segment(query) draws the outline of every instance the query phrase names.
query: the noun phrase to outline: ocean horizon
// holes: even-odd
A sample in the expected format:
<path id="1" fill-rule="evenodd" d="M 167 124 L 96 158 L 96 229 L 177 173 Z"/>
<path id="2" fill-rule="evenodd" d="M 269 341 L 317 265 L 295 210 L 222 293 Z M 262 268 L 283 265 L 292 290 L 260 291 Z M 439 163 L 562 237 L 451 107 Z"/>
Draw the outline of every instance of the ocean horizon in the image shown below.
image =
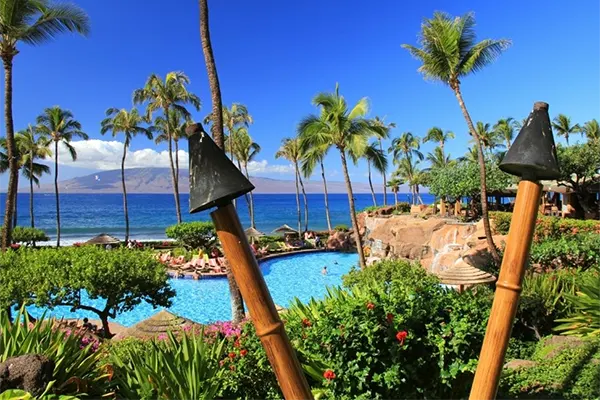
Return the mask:
<path id="1" fill-rule="evenodd" d="M 125 229 L 122 194 L 60 194 L 61 222 L 61 245 L 68 245 L 78 242 L 84 242 L 101 233 L 107 233 L 120 239 L 124 239 Z M 167 227 L 176 223 L 175 203 L 173 194 L 128 194 L 128 206 L 130 225 L 130 238 L 137 240 L 161 240 L 166 239 L 165 231 Z M 296 200 L 295 194 L 254 194 L 256 228 L 268 235 L 283 223 L 293 227 L 297 227 Z M 35 226 L 45 231 L 51 239 L 49 244 L 56 240 L 56 220 L 55 197 L 54 193 L 34 193 L 34 206 Z M 329 204 L 332 226 L 343 224 L 349 226 L 351 225 L 347 195 L 342 193 L 329 194 Z M 323 230 L 327 229 L 323 194 L 307 194 L 309 213 L 309 230 Z M 29 194 L 19 192 L 17 206 L 17 225 L 22 226 L 30 226 L 29 204 Z M 210 220 L 209 211 L 189 215 L 189 194 L 179 194 L 183 221 Z M 251 226 L 246 200 L 243 196 L 237 200 L 238 213 L 244 228 Z M 355 194 L 355 205 L 357 212 L 373 204 L 372 196 L 368 193 Z M 3 192 L 0 196 L 0 217 L 4 218 L 4 204 L 6 196 Z M 434 195 L 422 194 L 421 198 L 426 205 L 434 202 Z M 410 201 L 410 194 L 398 193 L 398 200 L 402 202 Z M 394 195 L 388 192 L 387 204 L 394 205 Z M 383 194 L 376 194 L 377 204 L 383 205 Z M 304 208 L 301 196 L 302 226 L 304 226 Z"/>

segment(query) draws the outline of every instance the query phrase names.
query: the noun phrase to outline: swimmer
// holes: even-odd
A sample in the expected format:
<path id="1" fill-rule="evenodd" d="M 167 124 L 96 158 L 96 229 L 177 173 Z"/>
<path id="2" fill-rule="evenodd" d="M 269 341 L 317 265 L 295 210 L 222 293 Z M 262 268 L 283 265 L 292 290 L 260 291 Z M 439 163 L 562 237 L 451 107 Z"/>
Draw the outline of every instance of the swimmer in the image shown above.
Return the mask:
<path id="1" fill-rule="evenodd" d="M 327 266 L 324 266 L 321 272 L 323 275 L 327 275 L 328 271 L 327 270 Z"/>

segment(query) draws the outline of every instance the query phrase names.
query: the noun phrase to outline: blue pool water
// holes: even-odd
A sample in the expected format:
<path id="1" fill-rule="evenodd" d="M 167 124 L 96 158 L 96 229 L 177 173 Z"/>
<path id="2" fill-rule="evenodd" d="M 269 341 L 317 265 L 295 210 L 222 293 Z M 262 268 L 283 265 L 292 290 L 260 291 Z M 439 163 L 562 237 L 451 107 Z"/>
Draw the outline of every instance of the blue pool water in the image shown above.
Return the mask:
<path id="1" fill-rule="evenodd" d="M 357 254 L 335 253 L 311 253 L 281 257 L 263 262 L 260 266 L 275 303 L 286 308 L 296 296 L 303 302 L 308 302 L 311 297 L 318 298 L 324 297 L 327 286 L 341 285 L 341 277 L 359 263 Z M 204 280 L 182 279 L 170 279 L 171 284 L 177 295 L 172 299 L 173 305 L 167 310 L 200 323 L 207 323 L 231 319 L 229 292 L 226 278 L 213 278 Z M 131 326 L 159 311 L 146 303 L 142 303 L 133 310 L 119 315 L 114 321 L 125 326 Z M 68 307 L 58 307 L 47 311 L 46 316 L 97 319 L 97 314 L 85 311 L 71 312 Z M 104 300 L 90 300 L 83 294 L 81 303 L 103 309 Z M 30 306 L 29 312 L 36 317 L 42 314 L 42 310 Z M 328 270 L 327 276 L 320 273 L 325 265 Z"/>

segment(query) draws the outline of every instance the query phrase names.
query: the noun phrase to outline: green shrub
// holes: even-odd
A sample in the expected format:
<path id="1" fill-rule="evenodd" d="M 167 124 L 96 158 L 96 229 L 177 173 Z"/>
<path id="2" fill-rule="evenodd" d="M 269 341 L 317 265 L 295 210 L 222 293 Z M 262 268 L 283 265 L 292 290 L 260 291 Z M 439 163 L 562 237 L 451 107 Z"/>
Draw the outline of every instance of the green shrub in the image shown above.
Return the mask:
<path id="1" fill-rule="evenodd" d="M 215 244 L 216 240 L 216 232 L 212 222 L 200 221 L 195 221 L 193 222 L 185 222 L 170 226 L 166 230 L 166 236 L 179 242 L 185 246 L 194 249 L 202 248 L 207 249 Z"/>
<path id="2" fill-rule="evenodd" d="M 396 210 L 400 212 L 401 213 L 409 213 L 411 208 L 411 207 L 410 203 L 406 202 L 399 202 L 396 208 Z"/>
<path id="3" fill-rule="evenodd" d="M 343 224 L 339 224 L 334 227 L 334 230 L 337 231 L 345 232 L 349 231 L 349 227 L 347 225 Z"/>
<path id="4" fill-rule="evenodd" d="M 117 314 L 131 310 L 144 300 L 154 306 L 168 307 L 175 293 L 170 287 L 165 267 L 155 257 L 155 253 L 151 251 L 134 251 L 124 248 L 109 251 L 93 246 L 78 247 L 31 249 L 23 249 L 16 252 L 8 252 L 0 253 L 0 265 L 2 269 L 0 276 L 0 307 L 7 307 L 16 303 L 34 303 L 41 308 L 50 308 L 60 305 L 66 305 L 78 309 L 83 309 L 96 313 L 103 323 L 103 328 L 108 331 L 108 318 L 115 318 Z M 90 299 L 106 299 L 105 308 L 98 309 L 82 302 L 81 291 L 86 291 Z"/>
<path id="5" fill-rule="evenodd" d="M 555 329 L 566 335 L 583 336 L 600 336 L 600 278 L 598 272 L 600 268 L 596 267 L 594 271 L 590 271 L 585 277 L 583 282 L 578 289 L 576 294 L 570 294 L 566 295 L 566 299 L 574 307 L 574 312 L 567 318 L 559 319 L 557 322 L 563 323 Z"/>
<path id="6" fill-rule="evenodd" d="M 548 239 L 557 239 L 566 236 L 574 236 L 578 234 L 587 232 L 600 234 L 600 221 L 594 220 L 582 220 L 570 219 L 548 216 L 538 216 L 536 223 L 534 241 L 539 242 Z M 512 213 L 508 212 L 491 212 L 490 215 L 494 222 L 494 231 L 498 234 L 508 234 Z"/>
<path id="7" fill-rule="evenodd" d="M 600 340 L 596 339 L 562 346 L 553 344 L 553 337 L 539 342 L 533 357 L 535 366 L 504 371 L 500 384 L 498 398 L 524 398 L 547 399 L 596 399 L 600 397 L 600 349 Z"/>
<path id="8" fill-rule="evenodd" d="M 296 349 L 334 372 L 337 378 L 331 380 L 322 379 L 321 386 L 330 398 L 445 398 L 465 396 L 470 386 L 485 331 L 490 305 L 490 292 L 483 287 L 475 293 L 469 291 L 463 294 L 441 288 L 436 277 L 427 276 L 421 267 L 404 262 L 382 262 L 363 271 L 354 271 L 344 281 L 351 290 L 329 289 L 326 299 L 303 304 L 296 300 L 285 315 L 287 329 Z"/>
<path id="9" fill-rule="evenodd" d="M 47 394 L 76 394 L 101 395 L 109 389 L 108 376 L 98 362 L 101 354 L 96 351 L 98 343 L 73 331 L 68 330 L 56 329 L 50 321 L 41 318 L 32 323 L 23 308 L 17 313 L 13 323 L 3 308 L 0 312 L 0 362 L 4 362 L 7 358 L 29 354 L 41 354 L 46 356 L 54 362 L 53 380 Z"/>
<path id="10" fill-rule="evenodd" d="M 157 398 L 178 399 L 211 399 L 215 398 L 222 382 L 221 377 L 223 369 L 219 365 L 217 361 L 221 358 L 223 350 L 223 341 L 208 342 L 202 334 L 195 336 L 184 334 L 177 338 L 169 331 L 163 344 L 160 339 L 146 341 L 144 346 L 131 346 L 120 348 L 120 352 L 111 353 L 111 360 L 114 370 L 114 378 L 118 389 L 119 397 L 129 399 L 153 399 Z"/>
<path id="11" fill-rule="evenodd" d="M 600 265 L 600 235 L 595 233 L 581 233 L 574 236 L 565 236 L 558 238 L 548 238 L 539 243 L 534 243 L 531 250 L 531 263 L 536 264 L 543 270 L 549 270 L 568 267 L 577 268 L 585 270 L 595 265 Z"/>
<path id="12" fill-rule="evenodd" d="M 12 239 L 13 243 L 24 243 L 31 246 L 34 242 L 39 242 L 48 241 L 49 237 L 45 233 L 43 230 L 35 228 L 27 227 L 22 227 L 18 226 L 13 228 L 12 235 Z"/>
<path id="13" fill-rule="evenodd" d="M 556 319 L 566 317 L 573 309 L 566 296 L 575 294 L 582 282 L 584 277 L 588 273 L 578 272 L 574 270 L 558 270 L 553 272 L 543 273 L 530 273 L 525 276 L 523 283 L 523 289 L 518 307 L 512 335 L 519 340 L 536 341 L 551 333 Z"/>

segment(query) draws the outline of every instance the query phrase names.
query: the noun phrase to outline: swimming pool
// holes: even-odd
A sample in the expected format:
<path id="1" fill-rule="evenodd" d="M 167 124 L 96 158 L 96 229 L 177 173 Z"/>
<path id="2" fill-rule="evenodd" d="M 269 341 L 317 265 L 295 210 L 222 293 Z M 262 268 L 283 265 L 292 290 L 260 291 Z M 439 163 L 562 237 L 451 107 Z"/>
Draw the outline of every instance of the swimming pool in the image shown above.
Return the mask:
<path id="1" fill-rule="evenodd" d="M 275 258 L 262 262 L 260 266 L 274 301 L 278 305 L 287 307 L 296 296 L 303 302 L 308 302 L 311 297 L 321 298 L 325 295 L 327 286 L 341 285 L 341 277 L 359 263 L 357 254 L 323 252 L 292 255 Z M 201 323 L 208 323 L 231 319 L 231 311 L 227 278 L 211 278 L 202 280 L 184 279 L 171 279 L 170 283 L 176 294 L 168 310 L 173 313 Z M 113 321 L 125 326 L 131 326 L 155 314 L 159 310 L 144 302 L 131 311 L 119 315 Z M 72 313 L 69 307 L 58 307 L 47 311 L 46 316 L 70 318 L 83 318 L 98 319 L 96 314 L 81 310 Z M 82 303 L 103 309 L 104 300 L 90 300 L 82 293 Z M 35 316 L 41 315 L 42 310 L 30 306 L 29 312 Z M 327 276 L 321 273 L 323 266 L 327 266 Z"/>

